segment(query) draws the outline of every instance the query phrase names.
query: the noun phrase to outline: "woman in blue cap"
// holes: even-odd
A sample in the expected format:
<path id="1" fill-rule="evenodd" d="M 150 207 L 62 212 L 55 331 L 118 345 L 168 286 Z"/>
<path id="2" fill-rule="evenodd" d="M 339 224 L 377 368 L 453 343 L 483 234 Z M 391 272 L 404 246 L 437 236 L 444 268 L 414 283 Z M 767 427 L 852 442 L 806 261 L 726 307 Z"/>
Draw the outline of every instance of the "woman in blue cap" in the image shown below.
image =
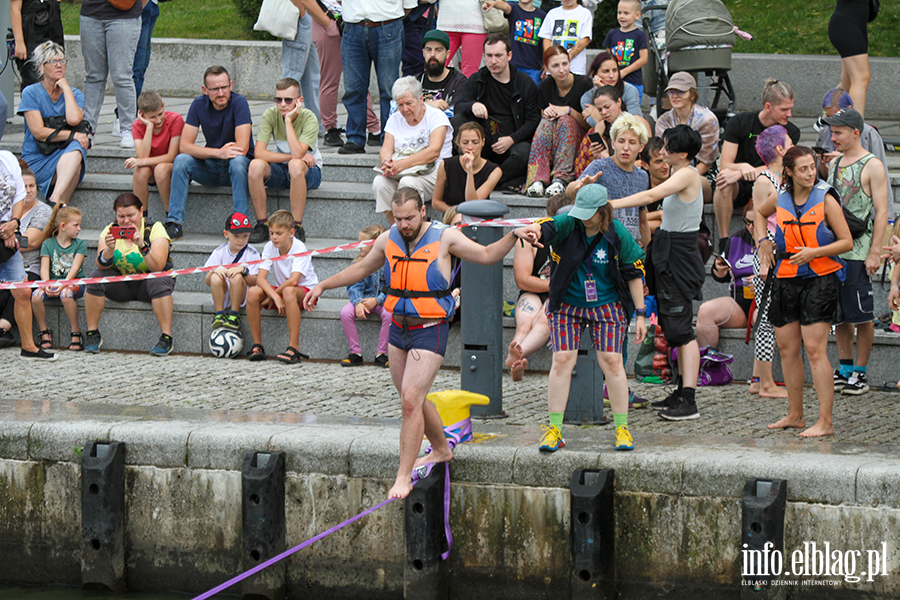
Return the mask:
<path id="1" fill-rule="evenodd" d="M 636 310 L 636 343 L 641 343 L 646 335 L 644 320 L 642 250 L 624 225 L 614 219 L 612 209 L 608 202 L 606 188 L 593 182 L 597 177 L 588 177 L 579 181 L 575 204 L 568 213 L 541 220 L 528 227 L 540 232 L 540 243 L 553 246 L 552 260 L 556 263 L 551 275 L 547 311 L 550 328 L 550 347 L 554 355 L 548 384 L 549 426 L 542 426 L 544 433 L 539 446 L 540 451 L 553 452 L 564 446 L 561 427 L 569 392 L 572 371 L 576 363 L 582 330 L 587 327 L 607 384 L 616 428 L 615 449 L 633 450 L 633 440 L 627 425 L 628 389 L 622 354 L 629 317 Z"/>

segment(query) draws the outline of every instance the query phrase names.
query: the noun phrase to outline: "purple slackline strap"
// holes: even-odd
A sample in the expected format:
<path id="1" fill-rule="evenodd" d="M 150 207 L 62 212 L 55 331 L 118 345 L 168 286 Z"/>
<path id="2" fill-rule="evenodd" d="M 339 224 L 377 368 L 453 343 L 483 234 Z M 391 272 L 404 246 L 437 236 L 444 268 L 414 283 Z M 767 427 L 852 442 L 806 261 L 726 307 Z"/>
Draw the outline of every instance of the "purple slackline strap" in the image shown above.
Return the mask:
<path id="1" fill-rule="evenodd" d="M 389 498 L 349 519 L 270 559 L 192 599 L 195 600 L 206 600 L 212 596 L 219 593 L 253 575 L 358 520 L 397 499 Z M 462 440 L 471 437 L 472 431 L 470 418 L 460 422 L 444 428 L 451 450 Z M 448 550 L 440 556 L 444 561 L 449 557 L 453 542 L 449 522 L 450 496 L 449 463 L 445 471 L 444 513 L 445 523 L 445 533 L 448 543 Z M 413 486 L 420 480 L 428 476 L 435 463 L 427 463 L 412 473 L 412 482 Z M 429 447 L 426 454 L 433 450 Z"/>
<path id="2" fill-rule="evenodd" d="M 306 547 L 343 528 L 395 500 L 397 498 L 389 498 L 349 519 L 284 552 L 206 592 L 194 598 L 193 600 L 205 600 L 218 593 L 272 565 Z"/>

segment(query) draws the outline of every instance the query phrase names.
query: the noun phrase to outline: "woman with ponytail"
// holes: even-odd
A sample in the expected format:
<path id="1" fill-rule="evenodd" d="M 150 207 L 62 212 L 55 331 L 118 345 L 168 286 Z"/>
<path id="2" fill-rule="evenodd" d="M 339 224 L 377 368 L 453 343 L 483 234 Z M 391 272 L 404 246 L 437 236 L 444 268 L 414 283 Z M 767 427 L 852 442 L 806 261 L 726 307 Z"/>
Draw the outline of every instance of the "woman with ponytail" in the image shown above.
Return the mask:
<path id="1" fill-rule="evenodd" d="M 41 280 L 70 280 L 84 277 L 84 262 L 87 252 L 87 247 L 84 240 L 78 238 L 81 228 L 83 214 L 79 209 L 59 203 L 55 205 L 51 218 L 44 231 L 44 240 L 41 246 Z M 50 298 L 59 298 L 70 323 L 71 335 L 69 350 L 83 350 L 83 341 L 78 318 L 78 309 L 76 301 L 84 295 L 85 285 L 56 285 L 34 289 L 31 297 L 33 313 L 39 327 L 40 345 L 42 349 L 52 348 L 52 331 L 47 327 L 45 301 Z"/>

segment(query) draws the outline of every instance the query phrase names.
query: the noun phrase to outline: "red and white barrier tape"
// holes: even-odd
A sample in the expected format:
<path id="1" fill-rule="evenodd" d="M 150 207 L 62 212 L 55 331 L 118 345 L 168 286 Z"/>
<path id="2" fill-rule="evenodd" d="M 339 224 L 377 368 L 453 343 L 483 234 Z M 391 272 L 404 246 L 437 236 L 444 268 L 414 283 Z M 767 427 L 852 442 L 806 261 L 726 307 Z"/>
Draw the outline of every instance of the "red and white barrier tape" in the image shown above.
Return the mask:
<path id="1" fill-rule="evenodd" d="M 209 265 L 211 266 L 189 268 L 166 271 L 107 277 L 98 277 L 67 280 L 52 280 L 29 282 L 6 283 L 0 282 L 0 290 L 7 289 L 39 288 L 61 286 L 76 286 L 92 284 L 101 284 L 128 281 L 136 281 L 182 275 L 199 274 L 214 271 L 222 266 L 228 267 L 233 265 Z M 318 256 L 342 251 L 357 250 L 374 244 L 374 240 L 363 241 L 326 248 L 253 261 L 241 261 L 240 264 L 253 265 L 269 261 L 274 262 L 305 256 Z M 519 219 L 475 221 L 467 223 L 460 226 L 518 227 L 531 224 L 538 219 L 528 218 Z"/>

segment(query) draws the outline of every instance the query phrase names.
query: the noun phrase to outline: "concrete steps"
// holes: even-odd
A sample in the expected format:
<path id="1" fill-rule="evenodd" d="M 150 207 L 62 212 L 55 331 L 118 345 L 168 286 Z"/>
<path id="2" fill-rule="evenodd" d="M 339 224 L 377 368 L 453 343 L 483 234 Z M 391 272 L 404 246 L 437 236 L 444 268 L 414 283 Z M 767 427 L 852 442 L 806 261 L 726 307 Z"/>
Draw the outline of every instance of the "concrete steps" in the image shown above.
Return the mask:
<path id="1" fill-rule="evenodd" d="M 100 324 L 104 350 L 148 352 L 159 336 L 159 328 L 150 305 L 138 302 L 119 303 L 107 302 Z M 315 359 L 339 360 L 346 357 L 348 350 L 339 319 L 339 314 L 347 300 L 334 298 L 322 298 L 315 312 L 304 314 L 300 330 L 300 351 Z M 174 292 L 175 312 L 173 321 L 174 353 L 208 354 L 207 340 L 210 334 L 214 309 L 207 293 L 179 291 Z M 877 331 L 869 366 L 870 382 L 879 386 L 882 380 L 896 377 L 896 358 L 900 343 L 900 335 Z M 730 366 L 736 381 L 748 380 L 752 373 L 753 345 L 744 344 L 744 330 L 724 330 L 720 336 L 719 350 L 734 355 L 735 360 Z M 267 310 L 262 317 L 262 332 L 263 342 L 270 359 L 288 346 L 288 335 L 285 318 Z M 369 363 L 373 360 L 381 322 L 375 316 L 357 323 L 365 361 Z M 47 303 L 47 322 L 57 344 L 68 341 L 69 323 L 57 301 Z M 459 325 L 454 325 L 450 330 L 444 366 L 460 367 L 462 355 Z M 529 370 L 548 371 L 553 357 L 547 348 L 543 348 L 529 358 Z M 515 321 L 510 318 L 503 318 L 503 346 L 494 350 L 501 364 L 506 356 L 506 349 L 515 332 Z M 632 373 L 637 350 L 632 329 L 628 336 L 627 372 Z M 253 342 L 244 316 L 241 329 L 244 339 L 245 354 Z M 837 351 L 832 334 L 828 351 L 832 363 L 837 365 Z M 780 360 L 776 352 L 775 374 L 777 381 L 782 379 Z M 82 331 L 86 331 L 85 313 L 81 310 L 79 315 Z M 807 365 L 806 370 L 807 381 L 812 381 Z"/>
<path id="2" fill-rule="evenodd" d="M 374 212 L 371 185 L 376 154 L 355 156 L 326 154 L 322 187 L 310 192 L 304 222 L 310 249 L 326 248 L 355 240 L 356 233 L 369 223 L 386 221 Z M 112 221 L 111 202 L 117 194 L 131 190 L 131 174 L 123 168 L 127 151 L 102 147 L 88 157 L 88 172 L 71 202 L 85 212 L 83 238 L 94 253 L 100 229 Z M 214 248 L 224 242 L 221 231 L 232 204 L 231 188 L 191 186 L 183 240 L 172 245 L 176 268 L 201 266 Z M 176 352 L 205 353 L 214 308 L 201 275 L 190 275 L 179 278 L 175 298 L 175 326 Z M 155 342 L 159 329 L 149 304 L 134 303 L 109 303 L 101 323 L 105 349 L 147 351 Z M 347 295 L 342 289 L 328 292 L 315 313 L 305 314 L 301 331 L 301 350 L 315 358 L 340 359 L 348 352 L 338 317 Z M 752 365 L 752 347 L 743 345 L 743 331 L 725 331 L 721 337 L 720 350 L 735 354 L 734 372 L 737 379 L 748 379 Z M 509 218 L 543 216 L 546 200 L 495 192 L 491 198 L 510 206 Z M 900 337 L 878 333 L 871 363 L 878 373 L 893 374 L 893 360 Z M 284 318 L 273 314 L 263 316 L 263 339 L 271 357 L 285 348 L 288 342 Z M 323 280 L 351 263 L 352 251 L 318 256 L 313 260 L 318 277 Z M 371 361 L 380 325 L 374 320 L 358 324 L 366 359 Z M 517 298 L 510 254 L 504 261 L 504 300 L 513 301 Z M 445 365 L 459 366 L 461 350 L 458 327 L 453 327 Z M 59 307 L 48 307 L 49 326 L 57 332 L 69 330 L 67 320 Z M 267 211 L 290 208 L 287 190 L 269 193 Z M 727 289 L 708 277 L 702 289 L 707 300 L 727 293 Z M 549 370 L 551 355 L 543 349 L 530 359 L 530 369 Z M 165 216 L 157 193 L 151 188 L 150 219 L 163 220 Z M 502 360 L 514 332 L 514 319 L 504 319 L 504 346 L 496 351 Z M 876 284 L 876 312 L 882 312 L 888 292 Z M 739 214 L 732 219 L 732 232 L 743 227 Z M 707 224 L 713 225 L 712 205 L 705 207 Z M 629 373 L 637 349 L 629 346 Z M 248 348 L 251 340 L 245 324 L 243 330 Z M 440 219 L 440 214 L 429 208 L 430 217 Z M 900 173 L 893 177 L 900 191 Z M 832 340 L 830 352 L 837 361 Z"/>

